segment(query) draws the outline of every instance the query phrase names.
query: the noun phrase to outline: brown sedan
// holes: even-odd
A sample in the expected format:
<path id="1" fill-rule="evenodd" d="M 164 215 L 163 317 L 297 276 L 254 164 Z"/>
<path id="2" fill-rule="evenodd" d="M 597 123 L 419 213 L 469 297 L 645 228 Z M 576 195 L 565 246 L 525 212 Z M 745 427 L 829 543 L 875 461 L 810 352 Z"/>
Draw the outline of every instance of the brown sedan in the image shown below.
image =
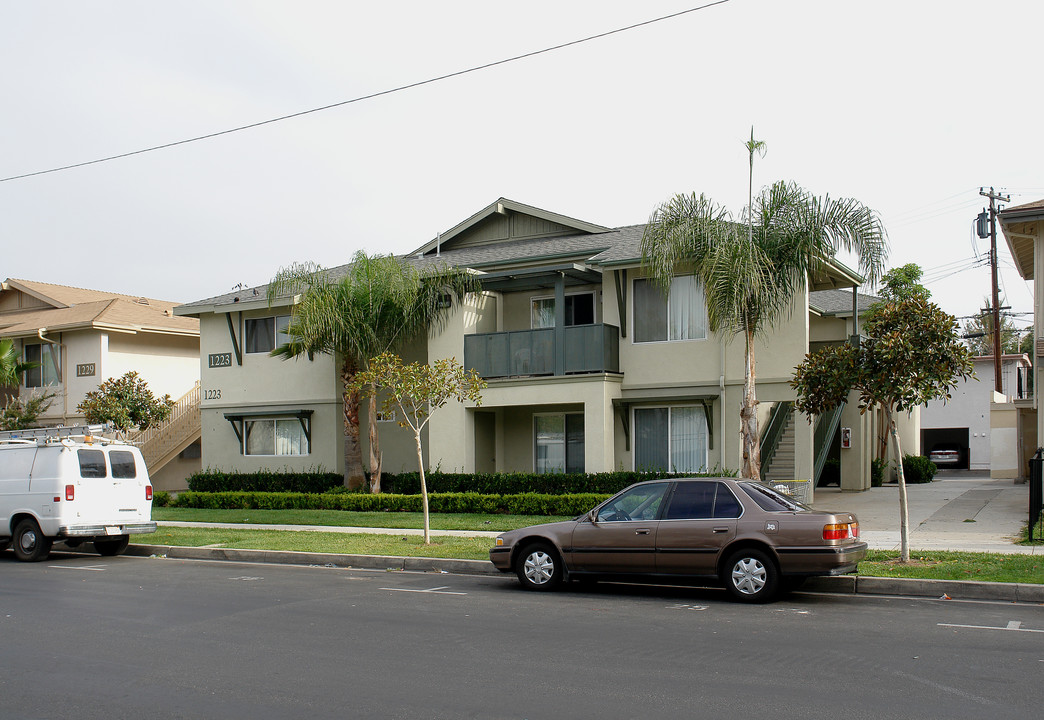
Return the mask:
<path id="1" fill-rule="evenodd" d="M 499 535 L 489 557 L 502 572 L 515 572 L 524 588 L 549 591 L 566 579 L 642 577 L 657 580 L 712 578 L 721 582 L 735 599 L 751 602 L 771 601 L 781 589 L 794 589 L 808 576 L 850 573 L 866 554 L 867 544 L 858 539 L 859 529 L 855 515 L 812 510 L 761 483 L 727 478 L 689 478 L 636 483 L 582 516 L 569 521 L 527 527 Z"/>

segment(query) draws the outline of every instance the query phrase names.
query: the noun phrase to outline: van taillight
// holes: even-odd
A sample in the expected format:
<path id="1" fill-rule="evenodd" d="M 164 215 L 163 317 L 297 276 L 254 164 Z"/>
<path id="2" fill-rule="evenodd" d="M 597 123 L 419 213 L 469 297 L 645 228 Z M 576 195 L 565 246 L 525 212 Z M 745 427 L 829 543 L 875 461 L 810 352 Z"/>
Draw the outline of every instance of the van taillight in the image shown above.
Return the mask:
<path id="1" fill-rule="evenodd" d="M 150 502 L 153 498 L 153 489 L 151 485 L 147 485 L 145 488 L 145 499 Z"/>
<path id="2" fill-rule="evenodd" d="M 75 486 L 70 484 L 65 486 L 65 499 L 68 501 L 73 501 L 75 496 Z"/>

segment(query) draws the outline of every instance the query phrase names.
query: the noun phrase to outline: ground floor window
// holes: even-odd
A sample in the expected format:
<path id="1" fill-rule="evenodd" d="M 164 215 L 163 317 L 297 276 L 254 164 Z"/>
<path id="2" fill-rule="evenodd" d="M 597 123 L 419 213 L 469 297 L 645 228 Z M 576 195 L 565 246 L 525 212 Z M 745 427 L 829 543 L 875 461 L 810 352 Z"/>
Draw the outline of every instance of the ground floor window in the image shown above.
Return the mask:
<path id="1" fill-rule="evenodd" d="M 635 443 L 634 466 L 635 470 L 664 470 L 672 472 L 699 472 L 707 469 L 708 431 L 706 416 L 701 406 L 674 406 L 665 407 L 635 408 L 633 422 Z"/>
<path id="2" fill-rule="evenodd" d="M 534 469 L 536 473 L 583 473 L 585 468 L 584 413 L 566 413 L 564 414 L 540 414 L 534 416 L 535 456 Z"/>
<path id="3" fill-rule="evenodd" d="M 304 425 L 304 419 L 295 418 L 273 419 L 261 418 L 244 420 L 243 451 L 245 455 L 281 456 L 294 455 L 306 455 L 310 453 L 309 441 Z"/>

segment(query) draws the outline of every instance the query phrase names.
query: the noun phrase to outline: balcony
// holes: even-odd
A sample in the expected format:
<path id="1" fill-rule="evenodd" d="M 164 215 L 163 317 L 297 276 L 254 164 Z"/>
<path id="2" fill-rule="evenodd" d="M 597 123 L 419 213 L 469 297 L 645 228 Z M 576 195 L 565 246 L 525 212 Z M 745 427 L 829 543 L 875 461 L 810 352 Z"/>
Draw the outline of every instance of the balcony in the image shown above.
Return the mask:
<path id="1" fill-rule="evenodd" d="M 619 327 L 605 324 L 591 324 L 553 328 L 473 334 L 464 336 L 464 364 L 466 368 L 473 368 L 484 378 L 491 378 L 619 372 Z"/>

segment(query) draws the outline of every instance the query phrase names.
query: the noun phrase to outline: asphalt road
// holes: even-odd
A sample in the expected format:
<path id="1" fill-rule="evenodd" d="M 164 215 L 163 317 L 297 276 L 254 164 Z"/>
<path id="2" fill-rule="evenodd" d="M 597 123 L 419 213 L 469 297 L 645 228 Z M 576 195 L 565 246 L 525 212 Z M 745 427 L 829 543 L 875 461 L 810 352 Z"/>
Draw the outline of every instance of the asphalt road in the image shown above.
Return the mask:
<path id="1" fill-rule="evenodd" d="M 846 718 L 1025 718 L 1038 716 L 1044 700 L 1044 605 L 797 594 L 768 606 L 737 606 L 717 590 L 598 584 L 549 594 L 523 592 L 512 577 L 483 577 L 123 557 L 111 558 L 55 553 L 43 564 L 23 564 L 0 552 L 0 718 L 494 718 Z"/>

